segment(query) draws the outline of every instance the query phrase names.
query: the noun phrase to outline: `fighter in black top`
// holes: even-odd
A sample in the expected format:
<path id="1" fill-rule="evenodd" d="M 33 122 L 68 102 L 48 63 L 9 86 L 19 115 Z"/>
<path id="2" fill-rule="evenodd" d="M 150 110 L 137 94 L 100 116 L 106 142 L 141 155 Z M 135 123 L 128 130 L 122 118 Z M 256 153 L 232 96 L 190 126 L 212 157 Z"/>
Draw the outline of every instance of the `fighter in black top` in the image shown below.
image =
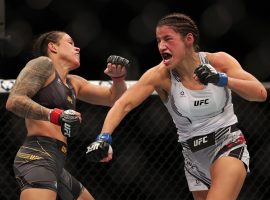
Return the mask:
<path id="1" fill-rule="evenodd" d="M 67 137 L 76 136 L 81 122 L 81 114 L 75 111 L 76 99 L 93 104 L 108 106 L 112 106 L 117 99 L 126 91 L 126 86 L 125 82 L 126 70 L 125 66 L 129 64 L 128 60 L 119 56 L 110 56 L 107 61 L 107 68 L 103 72 L 112 78 L 113 83 L 111 87 L 104 87 L 95 85 L 83 78 L 79 76 L 69 74 L 70 71 L 80 67 L 80 49 L 74 45 L 74 41 L 67 33 L 59 31 L 52 31 L 43 34 L 37 39 L 34 48 L 36 54 L 36 58 L 29 61 L 19 74 L 7 100 L 6 108 L 21 117 L 25 118 L 25 122 L 27 130 L 27 136 L 23 144 L 20 148 L 14 160 L 14 173 L 21 189 L 20 200 L 55 200 L 58 196 L 63 200 L 93 200 L 92 195 L 84 188 L 80 182 L 73 177 L 64 168 L 67 151 Z"/>

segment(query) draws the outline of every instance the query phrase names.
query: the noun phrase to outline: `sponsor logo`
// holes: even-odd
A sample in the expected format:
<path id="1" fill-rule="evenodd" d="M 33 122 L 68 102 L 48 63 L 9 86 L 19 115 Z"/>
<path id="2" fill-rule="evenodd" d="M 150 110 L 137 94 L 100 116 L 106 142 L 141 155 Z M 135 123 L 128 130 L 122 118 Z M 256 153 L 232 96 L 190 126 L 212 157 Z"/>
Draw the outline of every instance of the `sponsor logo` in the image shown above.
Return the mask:
<path id="1" fill-rule="evenodd" d="M 194 147 L 195 147 L 208 142 L 207 137 L 208 136 L 204 136 L 204 137 L 199 138 L 193 141 L 193 143 Z"/>
<path id="2" fill-rule="evenodd" d="M 41 157 L 36 155 L 24 153 L 19 152 L 18 154 L 17 152 L 17 157 L 24 159 L 31 160 L 39 160 L 43 158 Z"/>
<path id="3" fill-rule="evenodd" d="M 99 147 L 99 143 L 95 143 L 91 144 L 91 145 L 87 147 L 87 151 L 86 154 L 90 152 L 98 149 Z"/>
<path id="4" fill-rule="evenodd" d="M 1 87 L 1 89 L 5 91 L 5 92 L 9 92 L 13 86 L 15 82 L 15 80 L 2 80 L 0 81 Z"/>
<path id="5" fill-rule="evenodd" d="M 72 97 L 68 96 L 67 97 L 67 101 L 71 104 L 73 104 L 73 100 Z"/>
<path id="6" fill-rule="evenodd" d="M 215 141 L 214 136 L 211 132 L 210 134 L 198 136 L 192 138 L 187 141 L 188 144 L 192 151 L 193 152 L 195 152 L 202 149 L 210 146 L 215 144 Z"/>
<path id="7" fill-rule="evenodd" d="M 65 155 L 67 152 L 67 148 L 64 146 L 61 147 L 61 153 L 62 151 Z"/>
<path id="8" fill-rule="evenodd" d="M 200 106 L 209 104 L 209 99 L 207 98 L 208 99 L 203 99 L 194 101 L 194 106 Z"/>
<path id="9" fill-rule="evenodd" d="M 56 189 L 57 189 L 57 185 L 58 187 L 57 182 L 58 181 L 54 181 L 54 184 L 53 184 Z"/>
<path id="10" fill-rule="evenodd" d="M 198 186 L 202 185 L 201 184 L 201 183 L 197 178 L 195 181 L 195 185 Z"/>
<path id="11" fill-rule="evenodd" d="M 67 123 L 64 123 L 64 135 L 70 137 L 71 135 L 71 125 Z"/>

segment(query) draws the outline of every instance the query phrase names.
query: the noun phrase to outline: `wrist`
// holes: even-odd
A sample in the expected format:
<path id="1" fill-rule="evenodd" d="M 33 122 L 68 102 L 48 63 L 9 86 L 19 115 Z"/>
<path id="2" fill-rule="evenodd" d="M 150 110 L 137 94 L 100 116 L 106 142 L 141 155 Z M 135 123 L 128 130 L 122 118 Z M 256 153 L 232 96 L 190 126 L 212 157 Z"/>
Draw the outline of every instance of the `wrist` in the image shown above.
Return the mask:
<path id="1" fill-rule="evenodd" d="M 101 141 L 100 140 L 108 142 L 110 145 L 112 143 L 112 139 L 111 134 L 107 133 L 102 133 L 98 135 L 96 139 L 97 141 Z"/>
<path id="2" fill-rule="evenodd" d="M 52 123 L 58 125 L 60 125 L 59 119 L 61 114 L 63 111 L 63 110 L 57 108 L 53 108 L 55 109 L 50 110 L 48 117 L 48 120 Z"/>
<path id="3" fill-rule="evenodd" d="M 228 77 L 226 73 L 219 73 L 218 76 L 219 74 L 219 79 L 217 83 L 217 85 L 223 87 L 227 86 L 228 82 Z"/>
<path id="4" fill-rule="evenodd" d="M 112 81 L 115 82 L 120 82 L 125 80 L 126 74 L 123 75 L 118 77 L 111 77 Z"/>

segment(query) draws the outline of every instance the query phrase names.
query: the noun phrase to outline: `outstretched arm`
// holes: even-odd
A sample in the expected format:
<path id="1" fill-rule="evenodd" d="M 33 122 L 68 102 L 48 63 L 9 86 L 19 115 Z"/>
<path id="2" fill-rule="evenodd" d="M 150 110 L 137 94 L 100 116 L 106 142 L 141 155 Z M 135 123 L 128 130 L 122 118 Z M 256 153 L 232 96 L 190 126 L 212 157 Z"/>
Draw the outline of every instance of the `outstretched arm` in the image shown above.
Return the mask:
<path id="1" fill-rule="evenodd" d="M 97 162 L 99 161 L 104 162 L 108 161 L 112 159 L 112 153 L 110 145 L 112 141 L 111 135 L 116 127 L 120 124 L 121 120 L 133 109 L 139 105 L 148 97 L 152 94 L 155 88 L 155 82 L 153 78 L 152 73 L 148 71 L 142 76 L 140 80 L 128 89 L 113 106 L 108 113 L 105 119 L 101 134 L 99 134 L 95 142 L 91 143 L 87 148 L 87 155 L 89 160 Z M 108 154 L 109 151 L 109 156 Z"/>
<path id="2" fill-rule="evenodd" d="M 151 84 L 147 83 L 143 76 L 141 80 L 140 80 L 128 89 L 118 101 L 116 101 L 115 105 L 111 108 L 106 117 L 103 126 L 101 133 L 109 133 L 111 134 L 120 123 L 125 116 L 132 110 L 139 105 L 148 97 L 152 94 L 154 90 L 154 86 Z"/>

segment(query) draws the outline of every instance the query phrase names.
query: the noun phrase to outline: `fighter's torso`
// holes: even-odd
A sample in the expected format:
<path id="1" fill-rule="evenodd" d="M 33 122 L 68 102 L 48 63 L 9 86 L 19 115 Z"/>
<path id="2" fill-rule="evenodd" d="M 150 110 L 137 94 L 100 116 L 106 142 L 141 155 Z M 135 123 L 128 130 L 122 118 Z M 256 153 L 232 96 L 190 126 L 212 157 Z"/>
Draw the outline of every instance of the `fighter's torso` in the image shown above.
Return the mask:
<path id="1" fill-rule="evenodd" d="M 233 110 L 233 105 L 231 101 L 231 91 L 226 87 L 219 87 L 212 84 L 208 84 L 204 89 L 200 90 L 191 90 L 185 87 L 181 82 L 180 78 L 174 70 L 170 70 L 171 80 L 171 90 L 168 97 L 168 101 L 164 103 L 172 117 L 175 124 L 178 130 L 179 138 L 180 141 L 183 141 L 192 137 L 209 133 L 216 130 L 218 126 L 221 127 L 233 124 L 238 121 L 236 117 Z M 200 62 L 207 62 L 206 56 Z M 204 54 L 200 53 L 200 56 L 205 56 Z"/>
<path id="2" fill-rule="evenodd" d="M 68 109 L 72 109 L 75 110 L 76 106 L 76 98 L 74 90 L 69 80 L 67 80 L 67 86 L 63 83 L 58 74 L 56 72 L 55 78 L 53 81 L 39 91 L 32 99 L 36 102 L 45 107 L 53 109 L 54 108 L 59 108 L 64 110 Z"/>
<path id="3" fill-rule="evenodd" d="M 75 110 L 76 104 L 76 96 L 73 88 L 69 80 L 67 80 L 67 85 L 64 84 L 57 73 L 56 74 L 55 79 L 50 83 L 39 91 L 32 99 L 37 103 L 45 107 L 50 109 L 57 108 L 65 110 L 67 109 L 71 109 Z M 62 134 L 61 130 L 61 126 L 56 125 L 48 121 L 30 119 L 26 118 L 25 120 L 26 126 L 28 132 L 27 135 L 30 136 L 45 136 L 49 137 L 54 138 L 63 142 L 66 143 L 66 137 Z"/>

